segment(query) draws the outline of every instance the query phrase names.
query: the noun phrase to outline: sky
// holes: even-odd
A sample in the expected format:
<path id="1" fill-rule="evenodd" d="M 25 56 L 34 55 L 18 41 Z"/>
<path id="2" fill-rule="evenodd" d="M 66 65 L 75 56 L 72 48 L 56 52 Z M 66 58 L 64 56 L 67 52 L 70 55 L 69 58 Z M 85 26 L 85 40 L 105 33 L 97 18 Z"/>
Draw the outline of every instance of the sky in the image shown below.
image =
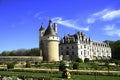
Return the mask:
<path id="1" fill-rule="evenodd" d="M 115 41 L 120 39 L 120 8 L 119 3 L 120 5 L 120 0 L 0 0 L 0 53 L 4 51 L 8 51 L 21 49 L 25 49 L 38 48 L 39 46 L 39 29 L 42 23 L 45 29 L 47 28 L 49 19 L 58 24 L 58 34 L 60 38 L 67 34 L 74 34 L 79 31 L 84 32 L 86 36 L 91 38 L 91 40 L 99 42 L 101 42 L 105 40 L 111 40 Z"/>

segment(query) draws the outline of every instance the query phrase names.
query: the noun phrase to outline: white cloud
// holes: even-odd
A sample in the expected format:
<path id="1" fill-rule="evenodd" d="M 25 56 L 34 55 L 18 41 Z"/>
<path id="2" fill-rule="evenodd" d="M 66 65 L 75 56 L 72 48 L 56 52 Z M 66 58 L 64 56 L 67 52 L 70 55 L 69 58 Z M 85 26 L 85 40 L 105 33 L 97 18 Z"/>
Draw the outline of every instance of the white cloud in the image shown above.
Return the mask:
<path id="1" fill-rule="evenodd" d="M 102 18 L 105 20 L 112 20 L 116 18 L 120 18 L 120 10 L 112 10 L 114 11 L 110 11 L 103 15 Z"/>
<path id="2" fill-rule="evenodd" d="M 111 36 L 116 36 L 120 37 L 120 29 L 118 29 L 114 26 L 116 25 L 114 24 L 110 25 L 106 25 L 103 30 L 105 31 L 106 35 Z"/>
<path id="3" fill-rule="evenodd" d="M 43 19 L 43 14 L 47 12 L 48 11 L 40 11 L 38 12 L 37 12 L 32 16 L 39 19 L 37 20 Z"/>
<path id="4" fill-rule="evenodd" d="M 93 23 L 97 20 L 106 21 L 110 21 L 117 18 L 120 18 L 120 10 L 114 10 L 104 9 L 104 10 L 94 13 L 91 15 L 90 16 L 87 20 L 88 25 L 89 23 Z"/>
<path id="5" fill-rule="evenodd" d="M 95 18 L 88 18 L 87 21 L 88 25 L 90 23 L 94 23 L 96 21 Z"/>
<path id="6" fill-rule="evenodd" d="M 78 30 L 89 31 L 89 27 L 82 27 L 78 26 L 78 22 L 77 24 L 76 20 L 63 20 L 62 17 L 56 17 L 52 18 L 53 22 L 55 22 L 59 24 L 64 25 L 66 27 L 72 28 Z"/>

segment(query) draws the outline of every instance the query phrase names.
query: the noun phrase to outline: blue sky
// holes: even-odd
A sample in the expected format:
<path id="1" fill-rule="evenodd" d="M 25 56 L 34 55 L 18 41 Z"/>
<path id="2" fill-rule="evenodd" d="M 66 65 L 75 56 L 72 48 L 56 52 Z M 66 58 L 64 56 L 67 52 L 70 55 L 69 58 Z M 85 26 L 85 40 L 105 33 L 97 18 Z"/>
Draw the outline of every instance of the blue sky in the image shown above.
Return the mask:
<path id="1" fill-rule="evenodd" d="M 66 34 L 73 34 L 78 31 L 83 31 L 88 37 L 90 36 L 92 40 L 96 41 L 101 42 L 105 40 L 119 40 L 120 38 L 120 8 L 119 3 L 120 5 L 120 0 L 0 0 L 0 52 L 5 51 L 21 49 L 28 49 L 36 47 L 38 47 L 39 37 L 39 29 L 42 23 L 43 23 L 45 29 L 48 25 L 48 20 L 51 19 L 55 22 L 58 23 L 58 31 L 59 37 L 63 37 Z"/>

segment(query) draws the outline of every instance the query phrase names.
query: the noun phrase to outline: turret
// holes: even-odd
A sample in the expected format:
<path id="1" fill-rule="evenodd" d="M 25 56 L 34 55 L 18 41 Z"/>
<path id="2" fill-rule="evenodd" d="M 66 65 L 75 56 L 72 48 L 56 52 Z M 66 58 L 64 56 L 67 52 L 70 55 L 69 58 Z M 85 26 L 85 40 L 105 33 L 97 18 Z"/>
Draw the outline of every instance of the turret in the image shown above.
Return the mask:
<path id="1" fill-rule="evenodd" d="M 42 49 L 43 61 L 51 62 L 54 61 L 59 61 L 59 38 L 57 34 L 56 35 L 57 27 L 55 23 L 53 28 L 52 26 L 52 22 L 50 19 L 49 22 L 47 29 L 45 30 L 41 27 L 40 31 L 41 33 L 41 41 Z M 43 35 L 42 33 L 43 31 Z"/>
<path id="2" fill-rule="evenodd" d="M 39 30 L 40 34 L 40 38 L 42 38 L 44 36 L 45 30 L 43 26 L 43 24 L 42 24 Z"/>
<path id="3" fill-rule="evenodd" d="M 43 45 L 42 38 L 44 36 L 45 30 L 43 26 L 43 24 L 42 24 L 39 30 L 39 46 L 40 52 L 40 56 L 42 56 L 42 49 Z"/>

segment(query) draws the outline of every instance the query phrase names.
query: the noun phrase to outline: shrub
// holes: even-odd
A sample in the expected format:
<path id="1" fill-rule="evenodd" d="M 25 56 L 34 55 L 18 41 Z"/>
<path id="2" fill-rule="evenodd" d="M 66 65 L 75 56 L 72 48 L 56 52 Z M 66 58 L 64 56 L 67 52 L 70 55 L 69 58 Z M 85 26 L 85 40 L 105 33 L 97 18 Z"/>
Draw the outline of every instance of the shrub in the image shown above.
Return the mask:
<path id="1" fill-rule="evenodd" d="M 77 62 L 73 63 L 73 69 L 79 69 L 79 64 L 80 63 Z"/>
<path id="2" fill-rule="evenodd" d="M 66 69 L 65 64 L 65 62 L 63 61 L 61 61 L 59 67 L 59 71 L 64 71 Z"/>
<path id="3" fill-rule="evenodd" d="M 30 68 L 31 66 L 30 62 L 26 61 L 26 65 L 25 66 L 26 68 Z"/>
<path id="4" fill-rule="evenodd" d="M 75 61 L 81 63 L 84 61 L 80 58 L 79 58 Z"/>
<path id="5" fill-rule="evenodd" d="M 13 62 L 7 64 L 7 69 L 14 69 L 15 63 Z"/>
<path id="6" fill-rule="evenodd" d="M 84 61 L 85 63 L 89 62 L 89 58 L 85 58 Z"/>
<path id="7" fill-rule="evenodd" d="M 114 61 L 117 66 L 120 65 L 120 61 L 118 60 L 116 60 Z"/>

